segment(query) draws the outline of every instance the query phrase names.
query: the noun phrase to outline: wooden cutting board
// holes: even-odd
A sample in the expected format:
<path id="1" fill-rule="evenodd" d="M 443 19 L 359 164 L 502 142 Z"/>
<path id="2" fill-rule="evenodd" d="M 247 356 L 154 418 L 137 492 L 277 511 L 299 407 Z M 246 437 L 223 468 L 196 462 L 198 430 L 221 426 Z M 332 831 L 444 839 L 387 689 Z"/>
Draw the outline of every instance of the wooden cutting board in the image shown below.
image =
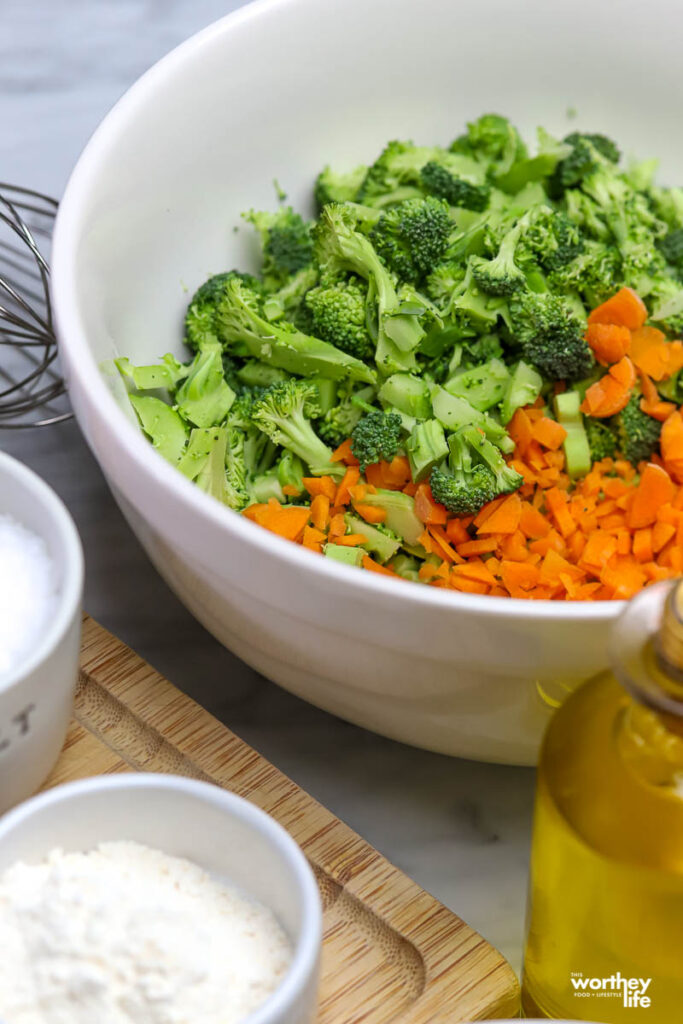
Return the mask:
<path id="1" fill-rule="evenodd" d="M 466 924 L 398 870 L 353 831 L 98 624 L 86 616 L 75 714 L 61 757 L 45 787 L 94 774 L 134 771 L 169 772 L 214 782 L 260 806 L 280 822 L 302 846 L 317 876 L 324 908 L 324 946 L 319 1018 L 320 1024 L 428 1024 L 515 1016 L 519 1008 L 518 987 L 514 973 L 501 955 Z"/>

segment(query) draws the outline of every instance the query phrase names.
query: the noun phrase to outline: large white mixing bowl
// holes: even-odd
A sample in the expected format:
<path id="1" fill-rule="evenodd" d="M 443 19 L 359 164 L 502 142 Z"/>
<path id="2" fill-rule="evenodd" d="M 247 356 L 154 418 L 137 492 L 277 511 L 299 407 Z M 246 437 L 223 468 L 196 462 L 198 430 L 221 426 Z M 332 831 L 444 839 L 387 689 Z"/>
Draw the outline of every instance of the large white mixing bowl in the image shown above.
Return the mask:
<path id="1" fill-rule="evenodd" d="M 248 226 L 232 232 L 244 208 L 274 206 L 273 177 L 285 186 L 294 205 L 307 209 L 315 172 L 328 161 L 342 168 L 372 158 L 388 138 L 450 142 L 467 119 L 491 109 L 506 113 L 529 135 L 538 123 L 563 134 L 572 126 L 608 132 L 629 151 L 661 157 L 662 180 L 677 181 L 683 150 L 680 122 L 680 47 L 683 7 L 678 1 L 576 0 L 569 6 L 540 0 L 420 0 L 267 0 L 239 10 L 186 42 L 141 78 L 106 118 L 85 150 L 70 180 L 57 221 L 53 251 L 53 294 L 62 354 L 76 416 L 122 508 L 162 575 L 208 630 L 246 661 L 297 695 L 352 721 L 412 744 L 467 757 L 522 763 L 533 761 L 549 708 L 541 693 L 554 696 L 605 665 L 605 636 L 620 604 L 535 603 L 457 594 L 385 579 L 329 561 L 277 538 L 206 497 L 156 454 L 131 421 L 106 362 L 121 353 L 145 363 L 170 350 L 181 353 L 181 318 L 189 293 L 211 272 L 255 263 L 255 244 Z"/>

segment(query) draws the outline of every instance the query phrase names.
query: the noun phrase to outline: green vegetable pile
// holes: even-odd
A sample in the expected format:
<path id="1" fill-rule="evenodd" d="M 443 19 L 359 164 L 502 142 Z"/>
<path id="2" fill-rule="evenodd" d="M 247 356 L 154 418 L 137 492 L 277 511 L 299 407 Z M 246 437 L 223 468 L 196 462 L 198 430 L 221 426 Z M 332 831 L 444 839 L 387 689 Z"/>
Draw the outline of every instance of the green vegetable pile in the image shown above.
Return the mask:
<path id="1" fill-rule="evenodd" d="M 142 428 L 160 453 L 201 488 L 234 510 L 273 498 L 285 505 L 307 500 L 301 480 L 311 476 L 343 477 L 344 465 L 332 459 L 333 449 L 350 437 L 361 468 L 406 453 L 414 482 L 429 481 L 434 499 L 456 515 L 471 515 L 498 495 L 516 490 L 523 480 L 504 460 L 514 447 L 505 427 L 517 409 L 553 392 L 559 380 L 567 385 L 562 403 L 570 429 L 565 451 L 569 476 L 586 474 L 593 460 L 619 452 L 635 463 L 657 448 L 659 425 L 640 411 L 637 395 L 615 422 L 584 421 L 577 407 L 587 387 L 602 374 L 585 339 L 586 313 L 626 285 L 646 301 L 651 322 L 672 334 L 683 330 L 683 190 L 656 186 L 652 161 L 623 167 L 617 146 L 604 135 L 574 132 L 560 141 L 541 129 L 533 156 L 509 120 L 489 113 L 476 120 L 446 148 L 392 140 L 371 165 L 342 171 L 326 167 L 315 181 L 316 220 L 306 221 L 290 207 L 244 214 L 261 239 L 262 265 L 258 276 L 234 270 L 213 276 L 191 297 L 185 321 L 185 341 L 193 357 L 183 364 L 168 354 L 155 366 L 132 366 L 127 359 L 117 360 Z M 682 401 L 681 375 L 666 383 L 670 399 Z M 415 540 L 397 537 L 410 550 Z"/>

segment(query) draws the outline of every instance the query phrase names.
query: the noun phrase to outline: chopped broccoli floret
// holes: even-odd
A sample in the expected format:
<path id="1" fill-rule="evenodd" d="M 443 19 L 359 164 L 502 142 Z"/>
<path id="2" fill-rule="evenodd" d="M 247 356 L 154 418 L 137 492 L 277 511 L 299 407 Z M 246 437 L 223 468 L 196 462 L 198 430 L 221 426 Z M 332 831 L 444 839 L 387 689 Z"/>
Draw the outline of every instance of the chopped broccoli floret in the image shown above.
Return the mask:
<path id="1" fill-rule="evenodd" d="M 375 358 L 379 368 L 385 374 L 403 370 L 410 371 L 416 368 L 414 352 L 424 335 L 424 331 L 414 310 L 403 312 L 393 278 L 381 261 L 369 239 L 354 228 L 353 217 L 342 204 L 328 204 L 323 210 L 315 231 L 316 253 L 323 273 L 335 277 L 346 272 L 357 274 L 369 281 L 368 305 L 376 299 L 377 310 L 376 317 L 377 344 Z"/>
<path id="2" fill-rule="evenodd" d="M 430 195 L 446 201 L 450 206 L 463 208 L 478 212 L 484 211 L 489 204 L 490 192 L 489 186 L 485 184 L 477 185 L 454 175 L 445 167 L 435 161 L 430 161 L 421 168 L 420 175 L 420 181 L 423 189 Z"/>
<path id="3" fill-rule="evenodd" d="M 351 447 L 353 455 L 358 459 L 362 472 L 369 465 L 383 460 L 391 461 L 397 453 L 400 445 L 400 437 L 402 426 L 402 419 L 397 413 L 391 412 L 386 413 L 380 410 L 372 410 L 362 417 L 353 429 Z"/>
<path id="4" fill-rule="evenodd" d="M 498 492 L 495 475 L 488 466 L 473 459 L 472 448 L 465 436 L 464 431 L 460 430 L 449 437 L 449 461 L 432 469 L 430 480 L 430 485 L 434 499 L 445 506 L 450 512 L 457 516 L 467 516 L 476 514 L 483 506 L 497 496 Z"/>
<path id="5" fill-rule="evenodd" d="M 448 211 L 448 206 L 444 201 L 431 197 L 406 200 L 392 207 L 383 214 L 368 236 L 380 257 L 401 280 L 418 283 L 433 270 L 445 254 L 452 225 Z"/>
<path id="6" fill-rule="evenodd" d="M 614 431 L 606 422 L 590 417 L 583 419 L 592 462 L 600 461 L 605 458 L 614 458 L 617 452 L 617 439 Z"/>
<path id="7" fill-rule="evenodd" d="M 427 163 L 435 163 L 445 168 L 452 175 L 480 185 L 484 179 L 482 169 L 475 160 L 466 155 L 456 154 L 440 147 L 421 147 L 405 141 L 393 141 L 388 143 L 378 158 L 369 168 L 356 197 L 358 202 L 371 206 L 382 207 L 423 195 L 421 172 Z"/>
<path id="8" fill-rule="evenodd" d="M 292 276 L 310 264 L 313 256 L 313 246 L 309 224 L 290 207 L 283 207 L 274 212 L 251 210 L 243 216 L 254 226 L 260 234 L 263 251 L 263 265 L 262 272 L 264 285 L 267 291 L 275 291 L 283 287 Z"/>
<path id="9" fill-rule="evenodd" d="M 549 290 L 563 293 L 572 292 L 579 293 L 589 307 L 594 307 L 604 301 L 618 290 L 622 282 L 622 265 L 619 253 L 615 246 L 606 244 L 591 239 L 584 244 L 583 251 L 567 263 L 557 266 L 550 272 L 547 282 Z"/>
<path id="10" fill-rule="evenodd" d="M 311 314 L 313 328 L 317 336 L 344 351 L 360 359 L 372 358 L 375 344 L 368 334 L 366 313 L 367 301 L 367 287 L 362 287 L 358 278 L 352 277 L 348 280 L 340 279 L 328 284 L 323 284 L 309 291 L 306 296 L 306 304 Z"/>
<path id="11" fill-rule="evenodd" d="M 252 410 L 252 420 L 275 444 L 286 448 L 295 454 L 308 466 L 313 475 L 328 475 L 338 478 L 343 475 L 344 467 L 331 461 L 332 452 L 315 433 L 310 421 L 318 412 L 315 387 L 309 382 L 290 379 L 273 385 L 255 399 Z"/>
<path id="12" fill-rule="evenodd" d="M 474 459 L 484 465 L 494 474 L 498 494 L 506 494 L 516 491 L 523 483 L 523 477 L 506 463 L 499 447 L 489 441 L 477 426 L 470 425 L 462 428 L 462 436 L 472 449 Z"/>
<path id="13" fill-rule="evenodd" d="M 614 164 L 619 163 L 620 155 L 618 147 L 608 138 L 601 134 L 585 134 L 574 132 L 565 137 L 564 142 L 572 147 L 570 154 L 559 163 L 554 176 L 551 188 L 555 192 L 580 184 L 582 180 L 595 171 L 602 161 L 608 161 Z"/>
<path id="14" fill-rule="evenodd" d="M 296 273 L 277 291 L 265 294 L 263 300 L 263 312 L 266 319 L 270 321 L 285 317 L 301 329 L 306 322 L 306 314 L 302 312 L 303 302 L 308 291 L 318 283 L 318 272 L 315 266 L 307 266 Z"/>
<path id="15" fill-rule="evenodd" d="M 535 365 L 545 377 L 553 381 L 562 380 L 578 380 L 588 375 L 594 364 L 592 353 L 584 337 L 584 325 L 575 314 L 574 309 L 560 297 L 549 293 L 523 292 L 512 297 L 509 307 L 513 336 L 521 345 L 525 360 Z"/>
<path id="16" fill-rule="evenodd" d="M 316 424 L 316 432 L 327 443 L 335 448 L 345 440 L 350 437 L 354 428 L 363 415 L 363 405 L 371 401 L 375 393 L 373 387 L 365 387 L 355 391 L 351 382 L 340 386 L 337 404 L 322 417 Z"/>
<path id="17" fill-rule="evenodd" d="M 355 199 L 367 173 L 366 165 L 360 165 L 350 171 L 344 172 L 335 171 L 328 165 L 321 171 L 316 180 L 314 191 L 315 199 L 320 209 L 329 202 L 344 202 L 356 200 Z"/>
<path id="18" fill-rule="evenodd" d="M 515 262 L 515 254 L 519 240 L 527 224 L 526 214 L 504 236 L 496 256 L 492 259 L 475 255 L 470 257 L 469 264 L 476 285 L 487 294 L 495 296 L 508 296 L 524 286 L 526 282 L 525 275 Z"/>
<path id="19" fill-rule="evenodd" d="M 219 329 L 217 321 L 218 307 L 227 283 L 235 278 L 242 281 L 253 292 L 260 295 L 262 291 L 262 283 L 251 275 L 233 270 L 212 276 L 197 289 L 189 303 L 185 318 L 185 341 L 190 349 L 197 351 L 205 345 L 219 341 Z"/>
<path id="20" fill-rule="evenodd" d="M 675 228 L 658 241 L 658 247 L 667 262 L 674 267 L 678 276 L 683 276 L 683 228 Z"/>
<path id="21" fill-rule="evenodd" d="M 515 161 L 523 159 L 527 156 L 527 150 L 517 131 L 507 118 L 497 114 L 485 114 L 472 122 L 468 122 L 466 134 L 457 138 L 450 146 L 452 152 L 470 155 L 482 163 L 486 168 L 488 174 L 491 178 L 506 173 Z"/>
<path id="22" fill-rule="evenodd" d="M 219 305 L 217 320 L 222 341 L 228 346 L 242 345 L 250 356 L 268 364 L 301 375 L 318 375 L 335 379 L 349 378 L 370 383 L 374 381 L 374 373 L 366 364 L 324 341 L 304 334 L 288 323 L 270 323 L 261 315 L 258 296 L 241 282 L 233 279 L 225 286 Z"/>
<path id="23" fill-rule="evenodd" d="M 659 446 L 662 424 L 642 411 L 640 407 L 641 394 L 634 393 L 626 406 L 615 418 L 615 422 L 617 433 L 617 445 L 619 450 L 628 461 L 635 465 L 644 460 L 649 459 Z"/>
<path id="24" fill-rule="evenodd" d="M 571 262 L 583 251 L 584 242 L 578 227 L 569 220 L 565 213 L 553 210 L 549 207 L 536 208 L 532 221 L 523 233 L 522 248 L 547 272 L 551 272 Z"/>

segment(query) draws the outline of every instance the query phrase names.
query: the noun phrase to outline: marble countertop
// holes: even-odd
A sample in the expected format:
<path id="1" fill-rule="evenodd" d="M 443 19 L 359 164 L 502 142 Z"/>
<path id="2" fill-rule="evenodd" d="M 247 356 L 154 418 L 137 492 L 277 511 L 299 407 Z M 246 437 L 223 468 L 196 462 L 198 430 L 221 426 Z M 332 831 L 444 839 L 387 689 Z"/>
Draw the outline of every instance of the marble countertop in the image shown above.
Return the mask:
<path id="1" fill-rule="evenodd" d="M 222 648 L 185 610 L 157 575 L 120 514 L 75 424 L 69 423 L 28 433 L 0 431 L 0 447 L 29 464 L 59 492 L 75 517 L 85 546 L 87 569 L 85 609 L 377 847 L 387 857 L 477 929 L 506 956 L 517 970 L 520 966 L 528 851 L 534 780 L 531 770 L 476 764 L 419 751 L 376 736 L 315 709 L 276 687 Z M 122 93 L 147 67 L 187 36 L 240 4 L 234 0 L 23 0 L 3 0 L 0 17 L 0 179 L 60 196 L 75 160 L 97 123 Z"/>

